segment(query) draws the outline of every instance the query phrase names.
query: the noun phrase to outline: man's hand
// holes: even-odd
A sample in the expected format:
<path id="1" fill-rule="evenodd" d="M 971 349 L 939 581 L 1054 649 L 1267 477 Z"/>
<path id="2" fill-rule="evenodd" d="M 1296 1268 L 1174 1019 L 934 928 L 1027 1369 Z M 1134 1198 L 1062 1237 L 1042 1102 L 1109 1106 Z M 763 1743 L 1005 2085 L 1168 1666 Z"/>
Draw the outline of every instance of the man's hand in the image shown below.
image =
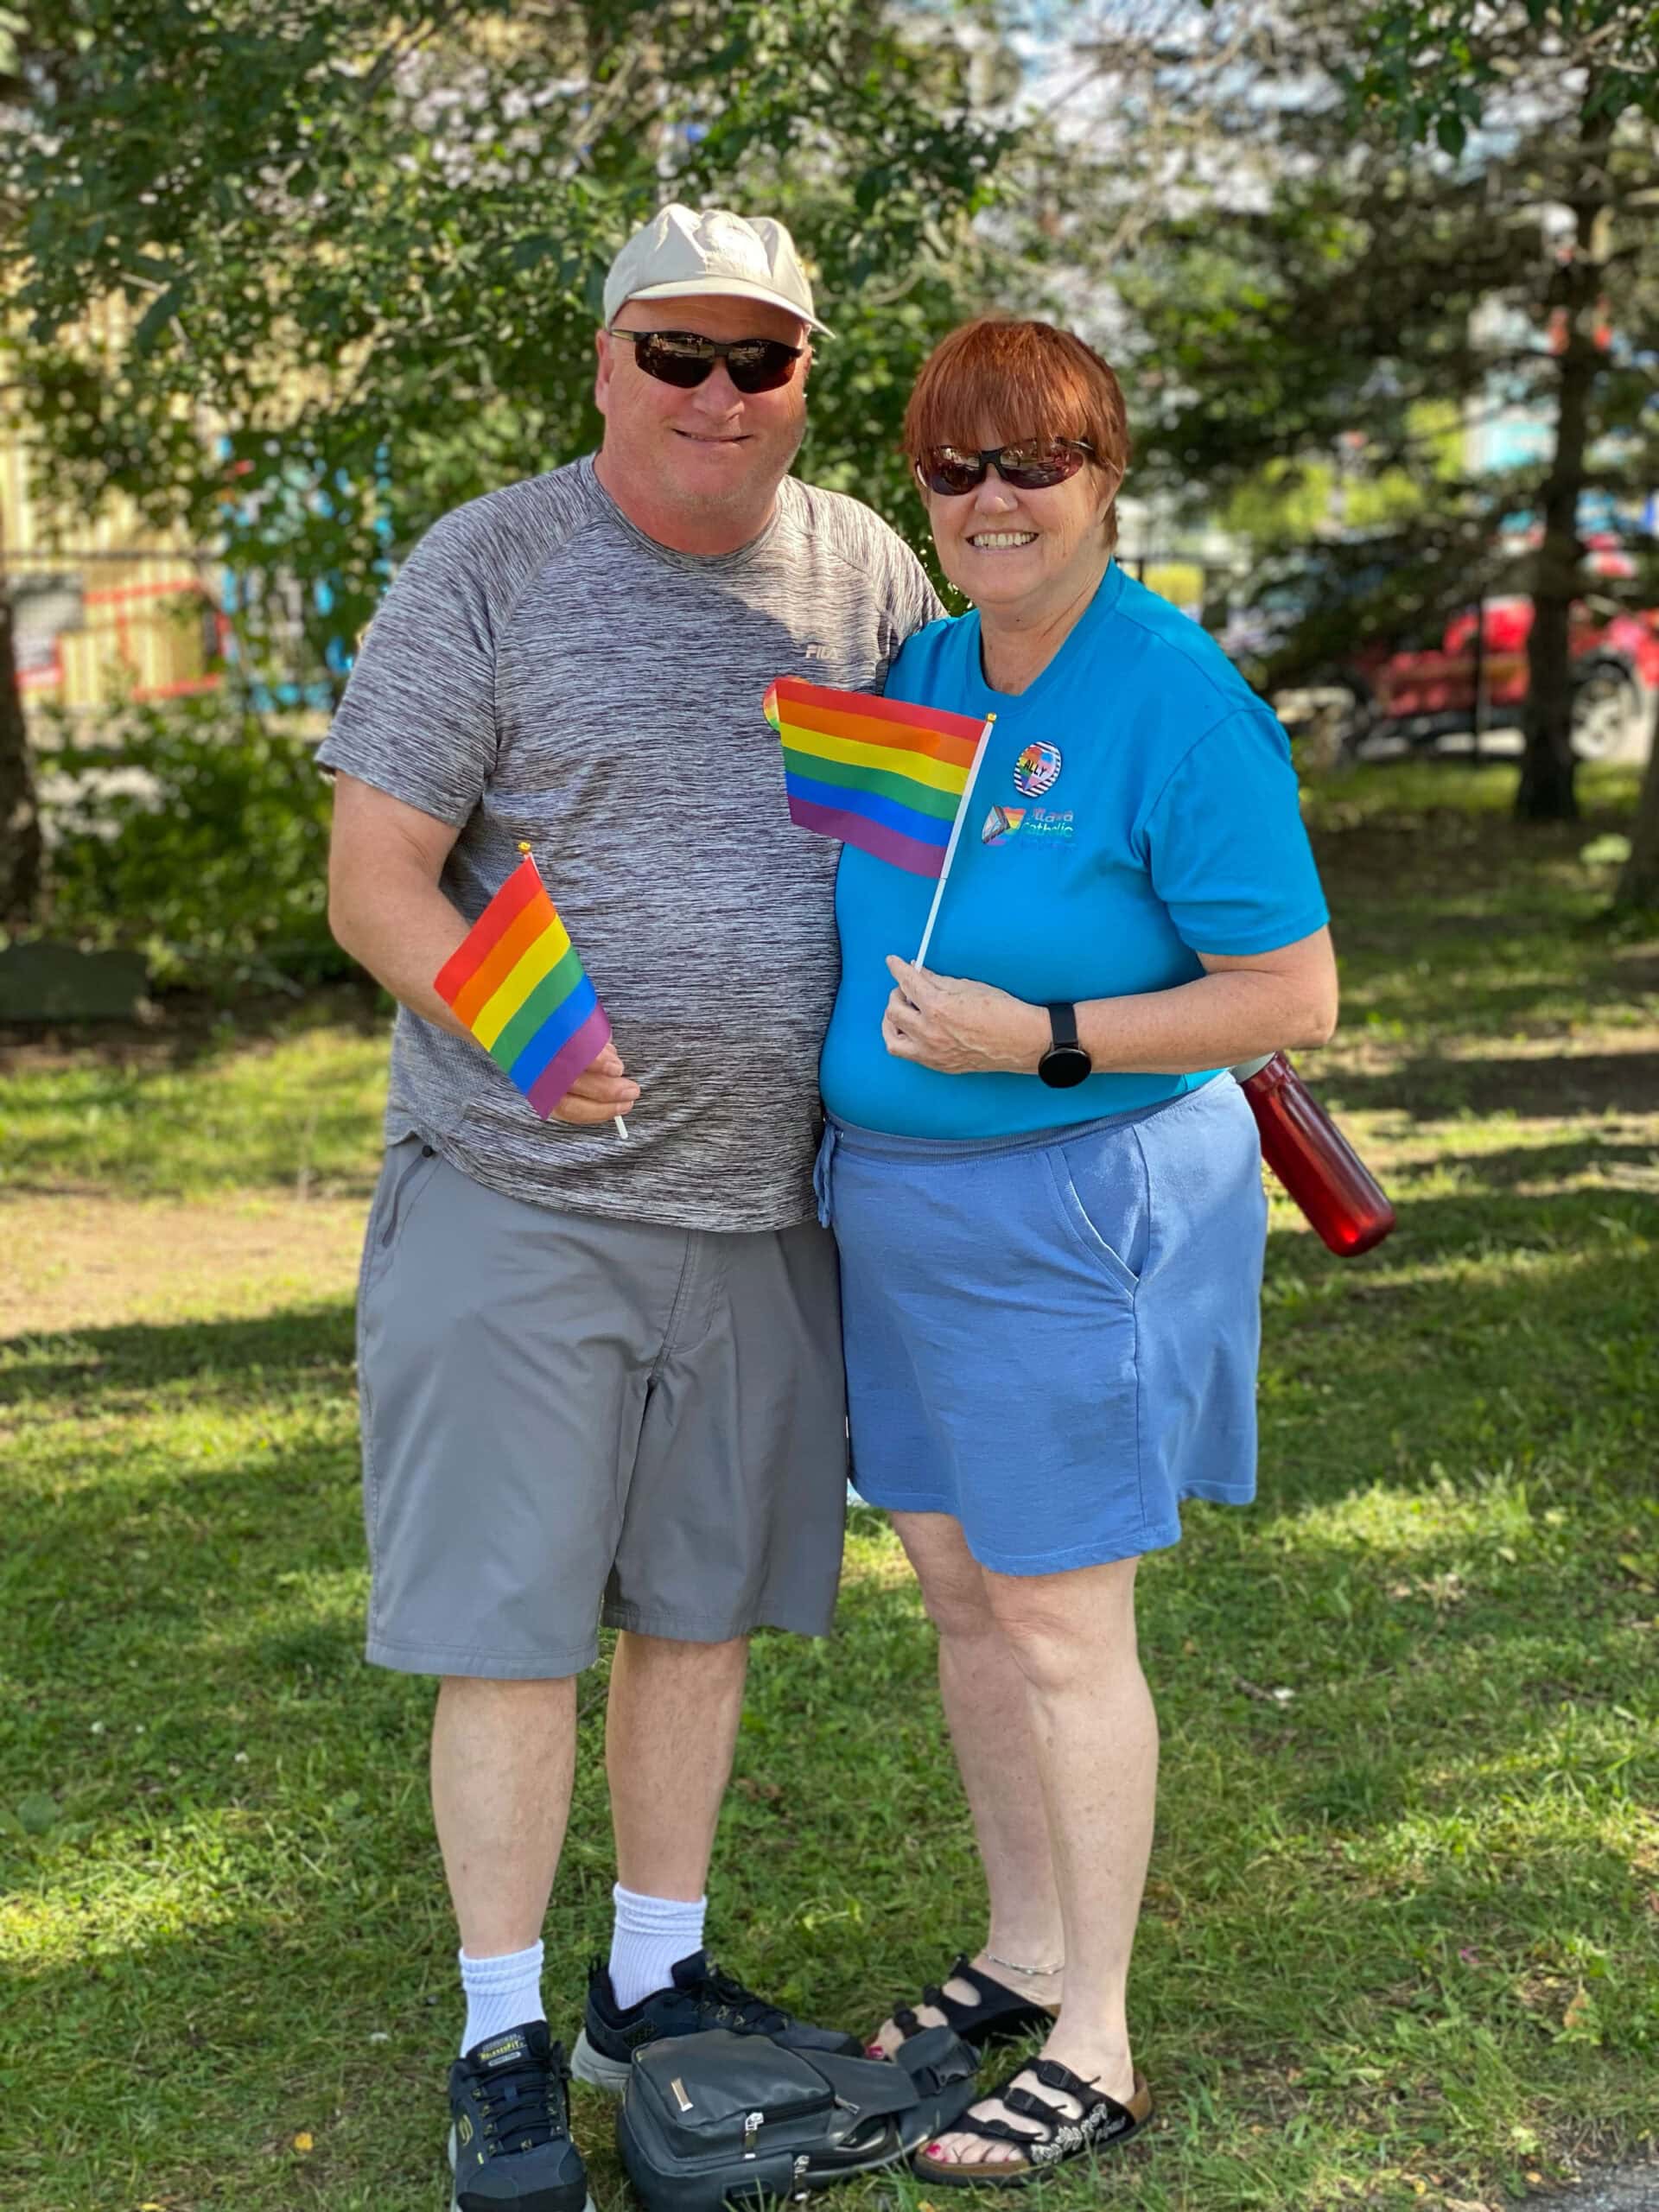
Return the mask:
<path id="1" fill-rule="evenodd" d="M 882 1037 L 889 1054 L 948 1073 L 985 1071 L 1032 1072 L 1052 1039 L 1046 1008 L 1032 1005 L 992 986 L 937 975 L 893 956 L 886 962 L 897 984 L 883 1015 Z"/>
<path id="2" fill-rule="evenodd" d="M 342 772 L 335 780 L 330 866 L 330 920 L 338 942 L 402 1002 L 428 1021 L 476 1046 L 469 1028 L 436 994 L 433 980 L 467 938 L 468 925 L 440 889 L 441 871 L 457 836 L 455 829 Z M 639 1085 L 627 1076 L 613 1043 L 608 1043 L 557 1103 L 552 1118 L 575 1124 L 599 1125 L 631 1110 L 640 1096 Z"/>
<path id="3" fill-rule="evenodd" d="M 613 1040 L 607 1040 L 602 1051 L 554 1107 L 552 1118 L 575 1124 L 596 1125 L 628 1114 L 640 1096 L 640 1085 L 625 1073 L 624 1065 Z"/>

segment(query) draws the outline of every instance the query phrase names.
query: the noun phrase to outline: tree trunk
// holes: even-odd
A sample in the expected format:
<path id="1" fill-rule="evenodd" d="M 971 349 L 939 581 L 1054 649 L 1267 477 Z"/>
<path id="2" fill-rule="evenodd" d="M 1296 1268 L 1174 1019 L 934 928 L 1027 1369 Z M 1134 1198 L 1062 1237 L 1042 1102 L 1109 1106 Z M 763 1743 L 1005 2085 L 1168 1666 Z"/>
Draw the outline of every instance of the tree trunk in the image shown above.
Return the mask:
<path id="1" fill-rule="evenodd" d="M 16 928 L 34 921 L 38 904 L 41 870 L 41 835 L 28 736 L 16 675 L 10 594 L 3 575 L 0 571 L 0 925 Z"/>
<path id="2" fill-rule="evenodd" d="M 1615 908 L 1659 912 L 1659 700 L 1656 696 L 1650 751 L 1631 833 L 1631 850 L 1620 874 L 1614 898 Z"/>
<path id="3" fill-rule="evenodd" d="M 1575 820 L 1579 812 L 1574 785 L 1575 764 L 1571 739 L 1572 701 L 1570 622 L 1582 551 L 1576 527 L 1593 390 L 1602 363 L 1594 327 L 1604 270 L 1608 125 L 1603 116 L 1586 115 L 1580 127 L 1582 168 L 1572 204 L 1577 224 L 1571 257 L 1560 267 L 1549 296 L 1562 314 L 1564 334 L 1557 386 L 1558 408 L 1554 449 L 1541 497 L 1543 533 L 1535 567 L 1525 730 L 1526 747 L 1516 801 L 1516 817 L 1532 821 Z M 1592 73 L 1586 92 L 1586 108 L 1598 82 Z"/>
<path id="4" fill-rule="evenodd" d="M 1577 482 L 1554 472 L 1545 498 L 1544 539 L 1535 562 L 1532 592 L 1534 613 L 1529 639 L 1528 697 L 1524 720 L 1525 749 L 1515 804 L 1516 817 L 1531 821 L 1573 820 L 1579 815 L 1571 736 L 1572 704 L 1569 634 L 1571 608 L 1578 582 L 1580 546 L 1576 533 Z M 1563 375 L 1562 412 L 1565 416 L 1567 396 Z M 1565 458 L 1558 446 L 1557 469 Z"/>

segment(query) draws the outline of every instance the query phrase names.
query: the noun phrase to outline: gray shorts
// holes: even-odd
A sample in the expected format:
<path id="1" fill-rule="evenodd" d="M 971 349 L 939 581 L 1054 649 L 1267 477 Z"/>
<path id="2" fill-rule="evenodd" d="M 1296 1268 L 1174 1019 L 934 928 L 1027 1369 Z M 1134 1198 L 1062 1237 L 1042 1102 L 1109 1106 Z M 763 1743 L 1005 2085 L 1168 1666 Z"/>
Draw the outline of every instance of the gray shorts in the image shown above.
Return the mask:
<path id="1" fill-rule="evenodd" d="M 372 1570 L 367 1657 L 398 1670 L 509 1679 L 563 1677 L 594 1662 L 597 1621 L 666 1638 L 717 1643 L 766 1624 L 819 1635 L 830 1629 L 840 1569 L 848 1453 L 834 1239 L 815 1223 L 775 1231 L 721 1233 L 588 1217 L 507 1198 L 475 1184 L 415 1137 L 389 1150 L 370 1215 L 359 1289 L 358 1330 L 365 1516 Z"/>

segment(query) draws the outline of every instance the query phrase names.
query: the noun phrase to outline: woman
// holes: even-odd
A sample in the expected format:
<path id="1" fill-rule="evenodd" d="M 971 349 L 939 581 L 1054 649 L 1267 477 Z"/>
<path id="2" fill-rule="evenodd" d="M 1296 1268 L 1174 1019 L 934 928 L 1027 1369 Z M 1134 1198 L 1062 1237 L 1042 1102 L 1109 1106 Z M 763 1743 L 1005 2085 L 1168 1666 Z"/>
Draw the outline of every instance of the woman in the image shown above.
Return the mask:
<path id="1" fill-rule="evenodd" d="M 1279 1046 L 1322 1044 L 1335 1026 L 1335 968 L 1284 734 L 1200 629 L 1125 575 L 1111 559 L 1128 441 L 1117 378 L 1087 345 L 1046 324 L 982 320 L 950 334 L 921 370 L 905 434 L 944 569 L 974 607 L 912 637 L 890 671 L 889 697 L 995 716 L 924 970 L 912 963 L 934 885 L 849 847 L 837 878 L 844 973 L 822 1063 L 827 1124 L 818 1192 L 840 1241 L 855 1483 L 868 1502 L 889 1509 L 939 1633 L 941 1691 L 988 1883 L 986 1942 L 878 2034 L 881 2051 L 942 2017 L 981 2044 L 1046 2027 L 1044 2050 L 915 2162 L 931 2185 L 1019 2183 L 1136 2130 L 1152 2109 L 1130 2050 L 1125 1986 L 1154 1821 L 1157 1725 L 1136 1654 L 1133 1592 L 1138 1556 L 1178 1541 L 1182 1498 L 1246 1503 L 1254 1492 L 1255 1363 L 1266 1212 L 1253 1120 L 1228 1066 Z"/>

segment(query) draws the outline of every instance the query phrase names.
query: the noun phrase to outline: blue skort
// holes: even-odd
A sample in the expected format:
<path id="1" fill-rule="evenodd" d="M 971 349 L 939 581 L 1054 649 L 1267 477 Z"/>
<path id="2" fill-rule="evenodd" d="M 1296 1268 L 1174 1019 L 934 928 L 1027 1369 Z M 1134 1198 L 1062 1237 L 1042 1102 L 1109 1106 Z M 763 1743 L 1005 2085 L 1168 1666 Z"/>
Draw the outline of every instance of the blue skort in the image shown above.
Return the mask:
<path id="1" fill-rule="evenodd" d="M 1138 1555 L 1179 1541 L 1183 1498 L 1249 1503 L 1255 1492 L 1256 1375 L 1267 1211 L 1254 1116 L 1234 1080 L 1226 1073 L 1175 1099 L 1057 1132 L 986 1141 L 934 1141 L 885 1135 L 830 1122 L 816 1170 L 820 1214 L 839 1241 L 854 1483 L 865 1501 L 885 1509 L 953 1515 L 980 1564 L 1011 1576 L 1048 1573 Z"/>

